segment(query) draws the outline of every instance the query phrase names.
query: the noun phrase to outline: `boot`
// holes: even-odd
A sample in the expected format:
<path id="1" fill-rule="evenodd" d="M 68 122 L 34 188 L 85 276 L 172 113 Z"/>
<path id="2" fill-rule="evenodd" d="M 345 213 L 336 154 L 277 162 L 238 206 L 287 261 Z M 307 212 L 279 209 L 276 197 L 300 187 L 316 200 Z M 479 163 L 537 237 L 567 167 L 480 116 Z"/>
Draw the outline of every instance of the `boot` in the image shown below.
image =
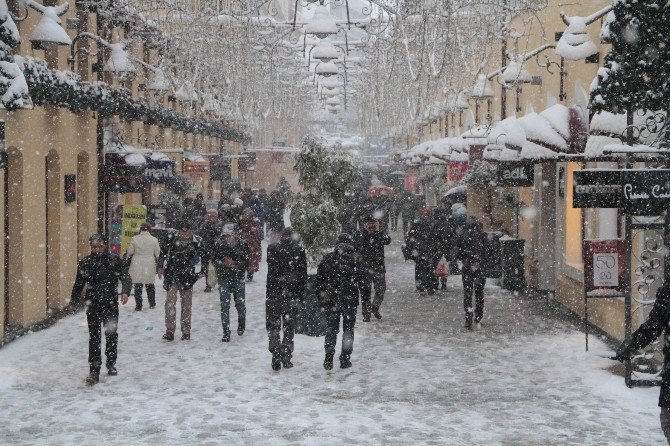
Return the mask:
<path id="1" fill-rule="evenodd" d="M 183 333 L 181 337 L 181 340 L 184 341 L 189 341 L 190 339 L 190 333 Z"/>
<path id="2" fill-rule="evenodd" d="M 466 329 L 468 330 L 472 330 L 473 328 L 473 317 L 471 313 L 466 313 L 465 326 Z"/>
<path id="3" fill-rule="evenodd" d="M 370 322 L 371 311 L 370 310 L 370 302 L 365 300 L 362 304 L 362 309 L 363 321 L 366 322 Z"/>
<path id="4" fill-rule="evenodd" d="M 381 320 L 382 318 L 382 316 L 379 310 L 379 307 L 373 307 L 372 309 L 372 313 L 375 317 L 376 319 Z"/>
<path id="5" fill-rule="evenodd" d="M 286 369 L 289 369 L 293 367 L 293 365 L 291 361 L 291 352 L 287 349 L 282 349 L 282 353 L 281 357 L 282 367 Z"/>
<path id="6" fill-rule="evenodd" d="M 225 342 L 229 342 L 230 340 L 230 331 L 224 331 L 223 333 L 222 340 L 220 341 Z"/>
<path id="7" fill-rule="evenodd" d="M 239 322 L 238 324 L 237 333 L 240 337 L 241 336 L 244 334 L 245 330 L 245 322 Z"/>
<path id="8" fill-rule="evenodd" d="M 204 290 L 205 294 L 206 293 L 212 292 L 212 287 L 210 285 L 206 285 L 205 289 Z"/>
<path id="9" fill-rule="evenodd" d="M 327 370 L 332 370 L 333 368 L 333 361 L 334 353 L 326 353 L 325 359 L 324 362 L 324 369 Z"/>
<path id="10" fill-rule="evenodd" d="M 350 360 L 349 356 L 345 356 L 341 355 L 340 358 L 340 368 L 344 369 L 352 367 L 352 364 Z"/>
<path id="11" fill-rule="evenodd" d="M 247 275 L 247 281 L 250 282 L 253 280 L 253 274 L 252 272 L 248 272 Z"/>
<path id="12" fill-rule="evenodd" d="M 174 333 L 169 331 L 166 331 L 162 338 L 163 339 L 167 341 L 173 341 L 174 339 Z"/>
<path id="13" fill-rule="evenodd" d="M 117 376 L 118 374 L 118 372 L 114 364 L 108 364 L 107 367 L 108 375 L 111 376 Z"/>
<path id="14" fill-rule="evenodd" d="M 275 349 L 272 353 L 272 359 L 271 364 L 272 370 L 277 371 L 281 370 L 281 361 L 279 349 Z"/>
<path id="15" fill-rule="evenodd" d="M 99 369 L 97 369 L 91 368 L 89 375 L 86 377 L 85 382 L 88 386 L 92 386 L 98 383 L 99 383 Z"/>

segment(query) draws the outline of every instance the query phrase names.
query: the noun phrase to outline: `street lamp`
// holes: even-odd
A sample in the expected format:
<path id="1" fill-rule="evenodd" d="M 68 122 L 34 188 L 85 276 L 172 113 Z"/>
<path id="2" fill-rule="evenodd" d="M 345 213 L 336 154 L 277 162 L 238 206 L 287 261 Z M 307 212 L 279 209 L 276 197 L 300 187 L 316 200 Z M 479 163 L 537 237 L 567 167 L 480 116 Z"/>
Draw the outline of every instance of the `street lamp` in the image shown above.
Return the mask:
<path id="1" fill-rule="evenodd" d="M 479 122 L 479 103 L 484 100 L 487 101 L 488 110 L 487 111 L 487 120 L 490 120 L 490 110 L 491 100 L 494 96 L 494 93 L 491 81 L 488 78 L 486 74 L 479 74 L 476 83 L 471 89 L 469 97 L 475 101 L 475 120 Z"/>

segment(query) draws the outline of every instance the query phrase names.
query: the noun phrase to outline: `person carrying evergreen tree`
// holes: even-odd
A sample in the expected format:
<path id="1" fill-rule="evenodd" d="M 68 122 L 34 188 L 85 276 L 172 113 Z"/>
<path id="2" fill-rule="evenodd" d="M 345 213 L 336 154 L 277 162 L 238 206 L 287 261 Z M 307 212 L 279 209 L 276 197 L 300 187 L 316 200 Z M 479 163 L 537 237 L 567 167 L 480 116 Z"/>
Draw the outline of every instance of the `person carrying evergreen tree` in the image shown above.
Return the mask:
<path id="1" fill-rule="evenodd" d="M 76 279 L 72 290 L 70 305 L 71 310 L 82 304 L 81 297 L 83 289 L 87 285 L 86 298 L 86 313 L 89 331 L 89 354 L 88 358 L 90 370 L 86 380 L 87 385 L 93 385 L 99 382 L 99 375 L 102 362 L 101 355 L 101 341 L 103 328 L 106 340 L 105 352 L 108 375 L 116 376 L 118 372 L 116 368 L 118 337 L 119 299 L 125 306 L 132 286 L 132 281 L 128 272 L 127 264 L 114 253 L 108 250 L 105 238 L 98 233 L 89 238 L 91 254 L 82 259 L 78 265 Z M 119 280 L 122 284 L 122 290 L 120 296 L 117 291 Z"/>
<path id="2" fill-rule="evenodd" d="M 341 319 L 343 332 L 341 356 L 339 356 L 341 369 L 351 367 L 351 355 L 353 350 L 354 330 L 361 286 L 365 279 L 365 270 L 355 250 L 351 236 L 347 234 L 340 234 L 337 239 L 337 243 L 333 252 L 326 254 L 319 264 L 316 277 L 315 288 L 319 305 L 327 320 L 327 329 L 325 337 L 325 354 L 324 367 L 327 371 L 332 369 L 336 343 Z"/>
<path id="3" fill-rule="evenodd" d="M 291 361 L 294 348 L 294 337 L 296 317 L 296 312 L 304 296 L 307 280 L 307 263 L 305 249 L 295 240 L 292 228 L 284 228 L 279 241 L 268 246 L 267 253 L 267 261 L 268 269 L 266 285 L 266 325 L 269 341 L 269 350 L 272 355 L 271 365 L 273 370 L 278 371 L 281 367 L 288 368 L 294 367 Z M 282 330 L 283 334 L 280 339 Z"/>

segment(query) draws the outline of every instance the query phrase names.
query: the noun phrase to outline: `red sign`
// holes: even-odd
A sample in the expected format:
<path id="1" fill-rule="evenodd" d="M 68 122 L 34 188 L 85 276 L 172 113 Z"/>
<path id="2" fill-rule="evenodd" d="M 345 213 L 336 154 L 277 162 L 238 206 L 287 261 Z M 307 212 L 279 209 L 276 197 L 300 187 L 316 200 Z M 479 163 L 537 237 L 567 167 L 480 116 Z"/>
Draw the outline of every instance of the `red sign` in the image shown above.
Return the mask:
<path id="1" fill-rule="evenodd" d="M 628 274 L 625 254 L 626 250 L 624 240 L 622 239 L 613 239 L 611 240 L 584 240 L 583 245 L 584 279 L 585 291 L 592 296 L 597 296 L 600 292 L 603 296 L 610 295 L 614 292 L 621 293 L 625 292 L 626 274 Z"/>
<path id="2" fill-rule="evenodd" d="M 419 179 L 419 172 L 417 171 L 409 171 L 405 179 L 405 189 L 412 192 L 416 193 Z"/>
<path id="3" fill-rule="evenodd" d="M 448 167 L 449 174 L 449 178 L 452 182 L 459 181 L 464 177 L 468 169 L 469 164 L 465 162 L 451 162 Z"/>

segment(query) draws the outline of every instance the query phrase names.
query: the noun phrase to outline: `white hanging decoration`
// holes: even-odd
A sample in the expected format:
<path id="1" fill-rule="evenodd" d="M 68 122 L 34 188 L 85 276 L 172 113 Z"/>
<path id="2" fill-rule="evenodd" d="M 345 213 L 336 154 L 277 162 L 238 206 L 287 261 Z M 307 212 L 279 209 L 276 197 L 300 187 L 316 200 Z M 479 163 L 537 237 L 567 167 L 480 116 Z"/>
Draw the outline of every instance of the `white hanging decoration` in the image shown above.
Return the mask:
<path id="1" fill-rule="evenodd" d="M 58 6 L 45 6 L 38 3 L 33 0 L 25 0 L 26 5 L 41 13 L 42 17 L 31 34 L 30 41 L 34 43 L 52 43 L 62 45 L 71 45 L 72 41 L 65 30 L 62 26 L 62 22 L 60 18 L 69 10 L 69 3 L 64 3 Z"/>

